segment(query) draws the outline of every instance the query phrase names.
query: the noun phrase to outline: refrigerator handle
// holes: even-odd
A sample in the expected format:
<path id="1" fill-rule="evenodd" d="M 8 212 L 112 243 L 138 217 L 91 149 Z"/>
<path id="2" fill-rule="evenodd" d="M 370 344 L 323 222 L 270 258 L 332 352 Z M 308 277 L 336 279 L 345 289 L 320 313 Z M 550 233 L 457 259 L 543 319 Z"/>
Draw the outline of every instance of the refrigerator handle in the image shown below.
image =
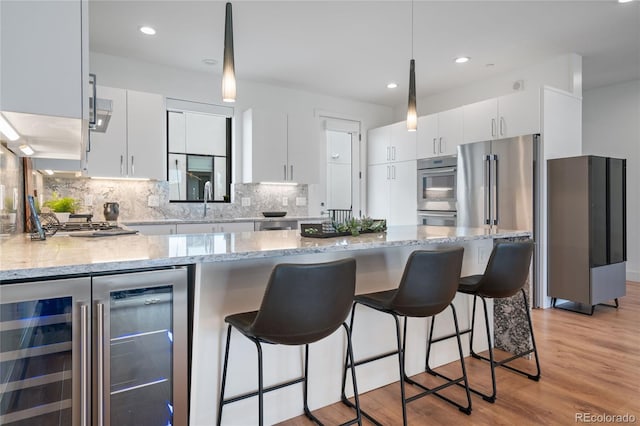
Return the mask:
<path id="1" fill-rule="evenodd" d="M 484 161 L 484 224 L 489 225 L 491 224 L 490 218 L 491 214 L 491 206 L 490 202 L 491 196 L 491 181 L 490 168 L 491 156 L 486 154 Z"/>
<path id="2" fill-rule="evenodd" d="M 81 389 L 80 394 L 81 404 L 80 408 L 81 412 L 80 426 L 89 426 L 88 416 L 89 414 L 90 401 L 89 372 L 90 372 L 89 361 L 90 346 L 89 341 L 89 322 L 88 305 L 84 304 L 80 306 L 80 333 L 81 337 L 80 342 L 81 370 Z"/>
<path id="3" fill-rule="evenodd" d="M 499 175 L 498 171 L 499 167 L 498 162 L 498 155 L 495 153 L 493 157 L 494 161 L 494 207 L 493 209 L 494 213 L 493 224 L 498 226 L 499 220 Z"/>
<path id="4" fill-rule="evenodd" d="M 105 371 L 104 352 L 104 304 L 100 303 L 96 303 L 97 311 L 97 386 L 97 414 L 98 426 L 104 426 L 105 403 L 104 398 L 104 375 Z"/>

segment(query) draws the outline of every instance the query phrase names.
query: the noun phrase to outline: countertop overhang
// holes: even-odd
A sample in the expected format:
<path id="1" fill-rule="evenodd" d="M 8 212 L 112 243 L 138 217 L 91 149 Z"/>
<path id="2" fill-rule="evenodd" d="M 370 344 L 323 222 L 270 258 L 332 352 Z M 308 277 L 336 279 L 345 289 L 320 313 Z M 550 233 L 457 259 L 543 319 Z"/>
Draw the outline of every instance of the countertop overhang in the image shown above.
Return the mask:
<path id="1" fill-rule="evenodd" d="M 72 275 L 212 262 L 234 261 L 274 257 L 407 246 L 420 246 L 428 244 L 448 244 L 473 240 L 532 236 L 530 231 L 498 230 L 500 231 L 473 228 L 423 226 L 393 226 L 383 233 L 363 234 L 358 236 L 336 237 L 323 239 L 302 237 L 297 230 L 152 236 L 128 235 L 93 238 L 54 236 L 42 241 L 31 241 L 28 235 L 23 234 L 0 240 L 0 282 Z"/>

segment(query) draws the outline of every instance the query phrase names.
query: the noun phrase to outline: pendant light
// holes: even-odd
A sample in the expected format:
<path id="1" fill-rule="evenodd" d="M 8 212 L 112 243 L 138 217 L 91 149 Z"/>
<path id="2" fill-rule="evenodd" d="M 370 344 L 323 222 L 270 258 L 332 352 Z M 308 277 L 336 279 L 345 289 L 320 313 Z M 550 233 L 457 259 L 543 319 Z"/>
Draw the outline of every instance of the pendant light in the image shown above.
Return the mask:
<path id="1" fill-rule="evenodd" d="M 236 98 L 236 84 L 234 64 L 233 32 L 232 17 L 232 6 L 230 2 L 226 2 L 225 23 L 224 53 L 223 62 L 222 89 L 222 98 L 223 102 L 235 102 Z"/>
<path id="2" fill-rule="evenodd" d="M 412 0 L 411 5 L 411 56 L 410 65 L 409 88 L 407 119 L 407 127 L 408 131 L 416 131 L 417 127 L 417 113 L 416 98 L 415 75 L 415 63 L 413 50 L 414 40 L 414 31 L 413 27 L 414 17 L 414 4 Z"/>

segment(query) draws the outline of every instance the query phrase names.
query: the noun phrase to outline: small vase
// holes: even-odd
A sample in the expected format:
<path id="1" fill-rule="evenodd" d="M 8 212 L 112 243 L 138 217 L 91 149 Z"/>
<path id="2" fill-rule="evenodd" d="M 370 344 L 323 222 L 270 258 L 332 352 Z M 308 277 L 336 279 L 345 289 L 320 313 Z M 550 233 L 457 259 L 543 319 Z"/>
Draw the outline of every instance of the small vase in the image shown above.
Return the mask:
<path id="1" fill-rule="evenodd" d="M 70 215 L 70 213 L 68 212 L 55 212 L 56 217 L 60 223 L 60 224 L 67 223 L 69 219 Z"/>

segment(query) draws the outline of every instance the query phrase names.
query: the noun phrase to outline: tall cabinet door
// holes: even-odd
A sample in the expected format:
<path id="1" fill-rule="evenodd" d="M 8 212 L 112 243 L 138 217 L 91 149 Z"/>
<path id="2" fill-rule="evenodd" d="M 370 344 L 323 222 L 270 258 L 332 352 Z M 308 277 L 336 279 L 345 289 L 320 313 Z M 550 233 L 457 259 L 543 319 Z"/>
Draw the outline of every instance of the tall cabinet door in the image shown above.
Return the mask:
<path id="1" fill-rule="evenodd" d="M 384 219 L 388 217 L 389 205 L 389 180 L 391 176 L 391 166 L 388 164 L 378 164 L 368 166 L 367 191 L 367 215 L 373 218 Z"/>
<path id="2" fill-rule="evenodd" d="M 411 161 L 399 162 L 390 164 L 390 183 L 388 203 L 389 207 L 388 223 L 391 225 L 413 225 L 417 224 L 417 161 Z"/>
<path id="3" fill-rule="evenodd" d="M 75 278 L 19 284 L 6 284 L 1 286 L 2 300 L 0 307 L 0 424 L 40 425 L 49 426 L 88 424 L 90 397 L 83 389 L 89 389 L 90 377 L 90 321 L 89 317 L 91 291 L 90 278 Z"/>
<path id="4" fill-rule="evenodd" d="M 187 272 L 186 268 L 173 269 L 96 277 L 93 278 L 95 330 L 94 383 L 94 422 L 107 425 L 183 425 L 187 423 L 187 341 L 186 294 Z"/>
<path id="5" fill-rule="evenodd" d="M 163 95 L 127 90 L 127 111 L 128 115 L 127 124 L 128 148 L 128 176 L 154 179 L 159 180 L 166 180 L 166 109 Z"/>
<path id="6" fill-rule="evenodd" d="M 127 92 L 123 89 L 97 86 L 96 91 L 97 97 L 112 100 L 113 109 L 106 132 L 91 131 L 90 136 L 90 151 L 88 154 L 88 175 L 92 177 L 123 177 L 127 175 Z"/>

